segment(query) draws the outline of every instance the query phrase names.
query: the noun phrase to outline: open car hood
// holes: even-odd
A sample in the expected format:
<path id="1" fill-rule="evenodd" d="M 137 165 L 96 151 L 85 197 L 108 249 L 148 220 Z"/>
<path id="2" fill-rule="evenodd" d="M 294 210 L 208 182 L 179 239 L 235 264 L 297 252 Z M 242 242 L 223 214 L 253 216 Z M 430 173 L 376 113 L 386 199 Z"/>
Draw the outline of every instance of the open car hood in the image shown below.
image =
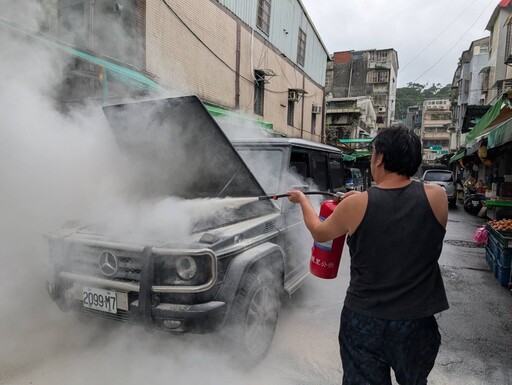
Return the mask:
<path id="1" fill-rule="evenodd" d="M 122 151 L 128 158 L 130 173 L 136 175 L 133 187 L 142 197 L 150 199 L 172 196 L 189 199 L 201 198 L 248 197 L 265 195 L 264 190 L 241 158 L 216 122 L 196 96 L 186 96 L 122 104 L 103 107 L 104 113 Z M 275 205 L 268 201 L 258 201 L 241 207 L 233 219 L 226 220 L 233 216 L 221 216 L 223 223 L 246 219 L 276 211 Z M 209 225 L 198 226 L 202 228 L 216 226 L 210 221 Z"/>

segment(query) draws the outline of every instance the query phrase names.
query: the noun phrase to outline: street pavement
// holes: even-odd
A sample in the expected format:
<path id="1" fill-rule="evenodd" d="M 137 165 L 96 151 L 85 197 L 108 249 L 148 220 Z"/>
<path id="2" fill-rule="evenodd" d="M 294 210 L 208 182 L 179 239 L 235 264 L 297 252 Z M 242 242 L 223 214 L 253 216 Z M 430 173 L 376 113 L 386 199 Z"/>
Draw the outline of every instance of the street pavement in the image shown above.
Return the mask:
<path id="1" fill-rule="evenodd" d="M 460 204 L 457 209 L 450 211 L 444 247 L 440 263 L 451 309 L 439 315 L 438 321 L 442 338 L 442 344 L 432 379 L 433 384 L 475 384 L 503 385 L 512 384 L 512 292 L 507 288 L 501 287 L 490 270 L 485 260 L 485 249 L 460 246 L 451 244 L 450 241 L 470 241 L 477 228 L 486 222 L 486 220 L 467 214 Z"/>
<path id="2" fill-rule="evenodd" d="M 442 341 L 436 364 L 429 378 L 429 384 L 440 385 L 512 385 L 512 294 L 508 288 L 501 287 L 490 270 L 485 260 L 485 248 L 474 245 L 472 237 L 477 228 L 484 224 L 487 220 L 467 214 L 459 203 L 457 208 L 450 210 L 443 251 L 439 261 L 451 309 L 437 315 Z M 336 280 L 328 281 L 312 278 L 300 294 L 301 299 L 291 302 L 279 326 L 273 348 L 264 364 L 266 373 L 274 365 L 279 366 L 285 374 L 278 375 L 279 370 L 274 370 L 277 378 L 287 378 L 290 384 L 340 384 L 342 375 L 339 358 L 337 336 L 340 311 L 349 276 L 348 250 L 344 250 L 344 256 L 339 276 Z"/>
<path id="3" fill-rule="evenodd" d="M 342 374 L 337 338 L 340 314 L 349 276 L 349 251 L 345 249 L 338 277 L 333 280 L 323 280 L 313 277 L 286 303 L 280 316 L 275 337 L 268 355 L 259 365 L 252 369 L 238 368 L 218 350 L 218 342 L 213 335 L 170 336 L 164 333 L 145 333 L 142 328 L 119 325 L 104 329 L 101 323 L 96 327 L 78 322 L 72 314 L 60 312 L 44 291 L 27 286 L 26 292 L 20 292 L 19 304 L 10 313 L 4 312 L 0 326 L 0 384 L 19 385 L 141 384 L 264 385 L 318 385 L 341 384 Z M 485 220 L 469 215 L 460 207 L 450 210 L 446 237 L 440 264 L 451 308 L 438 316 L 442 342 L 436 364 L 429 378 L 429 385 L 512 385 L 512 296 L 509 289 L 501 287 L 487 267 L 483 248 L 474 246 L 471 240 L 473 233 Z M 43 282 L 34 282 L 34 287 L 43 287 Z"/>

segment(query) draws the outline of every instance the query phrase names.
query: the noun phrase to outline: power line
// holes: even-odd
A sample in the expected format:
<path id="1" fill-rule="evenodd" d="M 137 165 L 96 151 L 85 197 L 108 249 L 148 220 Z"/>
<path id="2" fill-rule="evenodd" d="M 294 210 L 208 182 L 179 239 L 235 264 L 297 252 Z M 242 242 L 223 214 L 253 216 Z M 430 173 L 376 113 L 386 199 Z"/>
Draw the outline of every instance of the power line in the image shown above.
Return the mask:
<path id="1" fill-rule="evenodd" d="M 476 19 L 470 26 L 462 35 L 460 39 L 451 47 L 448 50 L 442 57 L 426 70 L 417 78 L 413 81 L 413 83 L 417 81 L 421 78 L 444 59 L 460 42 L 465 36 L 469 31 L 477 22 L 483 14 L 489 5 L 495 1 L 491 0 L 484 8 L 477 18 Z"/>
<path id="2" fill-rule="evenodd" d="M 435 37 L 414 57 L 408 62 L 407 62 L 403 68 L 399 69 L 400 72 L 404 70 L 413 62 L 427 49 L 453 25 L 477 0 L 473 0 L 452 22 Z"/>

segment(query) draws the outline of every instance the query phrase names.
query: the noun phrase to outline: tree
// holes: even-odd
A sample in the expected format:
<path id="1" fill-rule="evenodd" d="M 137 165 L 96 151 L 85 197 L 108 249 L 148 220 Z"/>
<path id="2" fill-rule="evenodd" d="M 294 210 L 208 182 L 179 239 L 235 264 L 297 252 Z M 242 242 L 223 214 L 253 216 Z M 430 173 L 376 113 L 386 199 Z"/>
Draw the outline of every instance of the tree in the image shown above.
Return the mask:
<path id="1" fill-rule="evenodd" d="M 407 108 L 414 105 L 421 105 L 425 99 L 434 98 L 450 98 L 451 84 L 447 84 L 444 88 L 440 83 L 432 83 L 429 87 L 428 83 L 426 84 L 415 83 L 409 82 L 406 87 L 397 88 L 397 94 L 395 116 L 397 120 L 405 120 L 407 112 Z"/>

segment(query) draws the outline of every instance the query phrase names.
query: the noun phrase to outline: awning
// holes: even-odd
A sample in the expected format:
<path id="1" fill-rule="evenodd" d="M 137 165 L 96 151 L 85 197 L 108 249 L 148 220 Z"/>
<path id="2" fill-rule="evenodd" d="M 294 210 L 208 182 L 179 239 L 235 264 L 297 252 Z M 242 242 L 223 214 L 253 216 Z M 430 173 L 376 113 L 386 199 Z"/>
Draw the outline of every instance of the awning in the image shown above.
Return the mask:
<path id="1" fill-rule="evenodd" d="M 355 139 L 339 139 L 339 142 L 342 143 L 368 143 L 373 141 L 375 139 L 371 138 L 359 138 Z"/>
<path id="2" fill-rule="evenodd" d="M 466 153 L 466 152 L 465 148 L 464 150 L 458 152 L 450 159 L 449 163 L 452 163 L 464 157 Z"/>
<path id="3" fill-rule="evenodd" d="M 487 148 L 493 148 L 512 141 L 512 118 L 494 127 L 487 135 Z"/>
<path id="4" fill-rule="evenodd" d="M 497 118 L 501 111 L 503 103 L 501 96 L 495 103 L 480 120 L 470 132 L 466 134 L 466 144 L 473 145 L 477 137 L 481 135 L 486 128 Z"/>
<path id="5" fill-rule="evenodd" d="M 242 124 L 246 122 L 254 123 L 257 126 L 264 129 L 269 132 L 283 136 L 283 135 L 278 133 L 273 130 L 273 124 L 269 122 L 262 120 L 252 118 L 241 114 L 235 111 L 205 103 L 204 104 L 206 108 L 213 117 L 228 117 L 240 120 Z"/>
<path id="6" fill-rule="evenodd" d="M 475 141 L 471 146 L 467 147 L 466 151 L 466 155 L 471 155 L 477 152 L 477 151 L 480 147 L 481 146 L 481 142 L 479 141 Z"/>
<path id="7" fill-rule="evenodd" d="M 343 161 L 348 161 L 346 162 L 355 161 L 357 158 L 354 156 L 349 155 L 345 154 L 342 154 L 342 157 Z"/>
<path id="8" fill-rule="evenodd" d="M 23 27 L 19 26 L 0 18 L 0 26 L 6 27 L 8 30 L 13 31 L 40 42 L 48 46 L 56 48 L 73 56 L 78 57 L 88 62 L 99 66 L 103 68 L 105 72 L 103 76 L 105 80 L 112 78 L 117 80 L 135 89 L 166 92 L 165 88 L 160 85 L 139 72 L 108 60 L 100 58 L 76 49 L 66 44 L 59 42 L 37 32 L 28 30 Z"/>

